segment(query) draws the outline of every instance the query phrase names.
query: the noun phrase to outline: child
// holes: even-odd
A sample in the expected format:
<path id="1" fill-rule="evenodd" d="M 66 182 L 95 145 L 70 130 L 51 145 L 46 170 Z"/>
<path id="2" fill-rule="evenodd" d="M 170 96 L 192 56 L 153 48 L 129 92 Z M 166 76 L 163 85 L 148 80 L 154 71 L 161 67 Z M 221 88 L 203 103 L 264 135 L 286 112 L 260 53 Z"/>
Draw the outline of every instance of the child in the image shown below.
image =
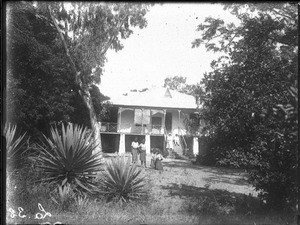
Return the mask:
<path id="1" fill-rule="evenodd" d="M 162 162 L 161 161 L 163 160 L 163 156 L 159 153 L 157 151 L 155 158 L 155 169 L 158 170 L 163 170 Z"/>
<path id="2" fill-rule="evenodd" d="M 140 154 L 141 166 L 145 166 L 143 167 L 146 168 L 146 147 L 144 139 L 140 145 L 139 144 Z"/>

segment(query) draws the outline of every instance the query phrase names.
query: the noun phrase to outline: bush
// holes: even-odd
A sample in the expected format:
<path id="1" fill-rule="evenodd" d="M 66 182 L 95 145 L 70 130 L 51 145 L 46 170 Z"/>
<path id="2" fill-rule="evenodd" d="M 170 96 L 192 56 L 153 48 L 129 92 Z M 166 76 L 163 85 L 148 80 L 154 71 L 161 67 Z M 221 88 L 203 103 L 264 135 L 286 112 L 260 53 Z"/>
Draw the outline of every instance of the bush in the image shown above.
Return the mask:
<path id="1" fill-rule="evenodd" d="M 140 176 L 142 170 L 135 165 L 130 166 L 130 160 L 125 161 L 125 158 L 118 157 L 107 162 L 106 168 L 101 175 L 100 180 L 100 193 L 104 194 L 107 198 L 107 201 L 113 201 L 111 200 L 118 201 L 127 202 L 131 201 L 140 200 L 147 196 L 147 192 L 145 188 L 145 178 Z"/>
<path id="2" fill-rule="evenodd" d="M 51 197 L 52 201 L 56 203 L 60 209 L 60 210 L 65 211 L 70 209 L 75 203 L 76 198 L 76 194 L 74 193 L 73 188 L 70 184 L 67 184 L 63 186 L 58 185 L 57 189 L 56 189 L 51 193 Z"/>
<path id="3" fill-rule="evenodd" d="M 101 163 L 98 158 L 100 153 L 93 154 L 93 150 L 97 147 L 91 133 L 86 137 L 87 129 L 77 125 L 69 124 L 66 128 L 62 124 L 62 135 L 59 134 L 59 130 L 56 128 L 51 128 L 51 138 L 45 137 L 46 141 L 41 148 L 41 154 L 37 159 L 39 168 L 43 169 L 47 177 L 44 180 L 63 186 L 69 184 L 74 185 L 76 191 L 92 193 L 97 189 L 93 178 L 95 178 L 95 173 L 101 170 Z"/>

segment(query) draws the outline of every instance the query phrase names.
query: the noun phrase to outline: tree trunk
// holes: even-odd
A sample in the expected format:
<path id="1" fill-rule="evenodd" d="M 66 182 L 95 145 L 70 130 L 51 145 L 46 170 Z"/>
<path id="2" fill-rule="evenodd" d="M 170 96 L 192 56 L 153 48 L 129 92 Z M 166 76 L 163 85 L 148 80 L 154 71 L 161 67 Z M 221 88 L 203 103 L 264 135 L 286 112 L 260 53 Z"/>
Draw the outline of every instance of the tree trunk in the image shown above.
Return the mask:
<path id="1" fill-rule="evenodd" d="M 81 72 L 77 71 L 73 58 L 71 56 L 65 40 L 63 35 L 52 13 L 50 6 L 48 6 L 49 13 L 59 35 L 63 45 L 73 73 L 74 75 L 75 81 L 80 88 L 79 93 L 81 96 L 85 104 L 88 109 L 90 117 L 91 128 L 94 130 L 94 138 L 97 145 L 97 147 L 94 151 L 93 153 L 99 152 L 100 154 L 100 161 L 102 158 L 102 146 L 100 133 L 101 123 L 98 123 L 97 120 L 96 114 L 93 105 L 91 95 L 89 91 L 88 85 L 84 85 L 81 79 Z"/>
<path id="2" fill-rule="evenodd" d="M 97 145 L 97 147 L 93 152 L 94 154 L 99 153 L 100 153 L 100 158 L 99 156 L 100 161 L 103 157 L 102 156 L 102 147 L 100 131 L 101 127 L 101 122 L 98 122 L 92 101 L 92 98 L 88 88 L 85 88 L 83 94 L 80 90 L 80 94 L 85 104 L 88 109 L 90 118 L 91 128 L 93 129 L 94 133 L 94 139 Z"/>

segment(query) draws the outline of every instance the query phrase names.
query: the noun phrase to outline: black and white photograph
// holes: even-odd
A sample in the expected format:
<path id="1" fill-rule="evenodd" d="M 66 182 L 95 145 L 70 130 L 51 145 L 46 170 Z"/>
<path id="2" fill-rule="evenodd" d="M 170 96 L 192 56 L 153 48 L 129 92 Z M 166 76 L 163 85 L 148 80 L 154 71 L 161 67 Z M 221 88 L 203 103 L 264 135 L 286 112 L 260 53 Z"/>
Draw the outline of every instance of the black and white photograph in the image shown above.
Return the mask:
<path id="1" fill-rule="evenodd" d="M 217 224 L 286 225 L 300 224 L 298 177 L 298 17 L 299 2 L 149 2 L 9 1 L 4 4 L 4 85 L 2 126 L 3 185 L 4 193 L 1 197 L 4 224 L 194 224 L 213 225 Z"/>

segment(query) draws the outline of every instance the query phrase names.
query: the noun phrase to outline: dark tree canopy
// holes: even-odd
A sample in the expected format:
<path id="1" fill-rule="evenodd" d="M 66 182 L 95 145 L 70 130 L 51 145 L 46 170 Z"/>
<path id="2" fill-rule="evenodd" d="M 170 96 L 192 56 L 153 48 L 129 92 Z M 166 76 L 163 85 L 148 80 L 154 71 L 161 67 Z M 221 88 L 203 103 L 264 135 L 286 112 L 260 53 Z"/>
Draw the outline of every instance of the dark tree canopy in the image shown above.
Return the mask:
<path id="1" fill-rule="evenodd" d="M 228 4 L 224 7 L 231 11 L 240 21 L 240 25 L 226 24 L 222 19 L 207 18 L 204 23 L 199 25 L 197 30 L 202 32 L 201 37 L 192 43 L 192 47 L 197 47 L 201 44 L 205 44 L 207 50 L 224 52 L 224 56 L 212 62 L 213 72 L 206 73 L 201 83 L 204 87 L 204 92 L 200 93 L 200 97 L 205 109 L 203 115 L 206 122 L 206 134 L 210 139 L 210 152 L 219 164 L 248 168 L 251 176 L 249 180 L 261 193 L 261 197 L 267 200 L 273 207 L 279 207 L 285 204 L 295 205 L 295 201 L 297 194 L 296 181 L 298 140 L 297 136 L 298 120 L 296 116 L 298 112 L 297 85 L 298 63 L 298 27 L 297 6 L 290 4 L 281 4 Z"/>
<path id="2" fill-rule="evenodd" d="M 57 45 L 55 41 L 56 31 L 51 27 L 46 19 L 37 16 L 35 9 L 30 3 L 22 2 L 8 4 L 7 47 L 8 51 L 7 66 L 8 69 L 7 74 L 7 119 L 22 126 L 27 130 L 31 130 L 35 128 L 41 131 L 45 131 L 52 122 L 62 120 L 69 120 L 69 113 L 73 111 L 74 107 L 70 105 L 70 101 L 74 95 L 74 82 L 72 82 L 70 71 L 65 67 L 66 59 L 63 55 L 61 47 Z"/>
<path id="3" fill-rule="evenodd" d="M 57 40 L 57 32 L 54 26 L 49 23 L 49 19 L 40 15 L 38 9 L 28 2 L 17 2 L 8 4 L 7 41 L 8 56 L 7 59 L 7 97 L 6 106 L 7 110 L 6 115 L 8 121 L 17 124 L 32 135 L 36 135 L 40 132 L 47 133 L 49 126 L 56 124 L 61 121 L 77 123 L 90 127 L 89 117 L 89 113 L 78 93 L 78 86 L 75 82 L 73 74 L 68 66 L 68 62 L 62 45 Z M 105 116 L 105 107 L 100 103 L 108 98 L 100 93 L 99 88 L 92 84 L 90 88 L 98 120 Z"/>

